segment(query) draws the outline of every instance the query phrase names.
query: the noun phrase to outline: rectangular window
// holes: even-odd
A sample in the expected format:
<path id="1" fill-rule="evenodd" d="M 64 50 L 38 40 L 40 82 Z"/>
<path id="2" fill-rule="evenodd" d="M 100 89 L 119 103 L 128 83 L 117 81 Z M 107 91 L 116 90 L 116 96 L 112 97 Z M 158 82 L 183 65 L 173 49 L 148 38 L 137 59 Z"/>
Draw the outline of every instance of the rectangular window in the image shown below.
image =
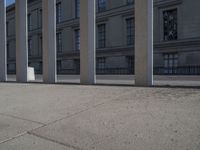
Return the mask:
<path id="1" fill-rule="evenodd" d="M 74 62 L 74 66 L 75 72 L 76 74 L 80 74 L 80 59 L 75 59 Z"/>
<path id="2" fill-rule="evenodd" d="M 8 71 L 13 72 L 11 73 L 15 72 L 16 68 L 16 63 L 9 63 L 8 66 Z"/>
<path id="3" fill-rule="evenodd" d="M 101 58 L 97 58 L 97 69 L 105 69 L 105 65 L 106 61 L 105 57 L 99 57 Z"/>
<path id="4" fill-rule="evenodd" d="M 39 43 L 40 41 L 40 46 L 39 55 L 42 56 L 43 48 L 43 39 L 41 35 L 39 39 L 40 40 Z"/>
<path id="5" fill-rule="evenodd" d="M 127 61 L 127 65 L 128 71 L 129 73 L 133 73 L 134 71 L 134 56 L 128 56 L 126 57 Z"/>
<path id="6" fill-rule="evenodd" d="M 75 0 L 75 17 L 78 18 L 80 17 L 80 0 Z"/>
<path id="7" fill-rule="evenodd" d="M 28 55 L 31 56 L 32 56 L 32 39 L 29 39 L 28 42 Z"/>
<path id="8" fill-rule="evenodd" d="M 56 22 L 59 23 L 61 22 L 61 2 L 60 2 L 56 4 Z"/>
<path id="9" fill-rule="evenodd" d="M 40 13 L 42 13 L 40 11 L 42 10 L 38 8 L 37 11 L 37 28 L 41 28 L 42 27 L 41 24 L 41 17 L 40 19 L 41 15 Z"/>
<path id="10" fill-rule="evenodd" d="M 57 72 L 60 73 L 62 69 L 62 64 L 61 60 L 57 60 Z"/>
<path id="11" fill-rule="evenodd" d="M 177 72 L 178 60 L 178 54 L 176 53 L 167 53 L 165 54 L 164 55 L 164 70 L 165 68 L 164 72 L 167 74 L 175 74 Z"/>
<path id="12" fill-rule="evenodd" d="M 57 53 L 61 53 L 62 51 L 62 33 L 60 32 L 59 31 L 56 35 L 57 49 Z"/>
<path id="13" fill-rule="evenodd" d="M 43 27 L 42 26 L 42 9 L 39 9 L 39 18 L 38 16 L 39 28 Z"/>
<path id="14" fill-rule="evenodd" d="M 80 50 L 80 31 L 81 30 L 77 29 L 74 31 L 75 37 L 75 50 L 78 51 Z"/>
<path id="15" fill-rule="evenodd" d="M 10 45 L 8 40 L 7 42 L 7 59 L 11 58 L 10 57 Z"/>
<path id="16" fill-rule="evenodd" d="M 127 0 L 127 5 L 131 5 L 134 4 L 134 0 Z"/>
<path id="17" fill-rule="evenodd" d="M 102 12 L 106 10 L 106 0 L 98 0 L 98 12 Z"/>
<path id="18" fill-rule="evenodd" d="M 171 9 L 173 10 L 169 10 L 163 11 L 163 26 L 164 40 L 166 41 L 177 40 L 178 36 L 177 33 L 178 35 L 177 27 L 178 29 L 177 24 L 177 9 Z"/>
<path id="19" fill-rule="evenodd" d="M 126 20 L 127 35 L 127 45 L 133 45 L 134 43 L 134 33 L 135 35 L 134 31 L 135 33 L 134 28 L 134 22 L 133 18 L 130 18 Z"/>
<path id="20" fill-rule="evenodd" d="M 105 48 L 106 46 L 106 25 L 105 24 L 101 24 L 99 25 L 98 26 L 98 48 Z"/>
<path id="21" fill-rule="evenodd" d="M 32 25 L 31 14 L 28 14 L 28 31 L 31 31 L 32 29 Z"/>

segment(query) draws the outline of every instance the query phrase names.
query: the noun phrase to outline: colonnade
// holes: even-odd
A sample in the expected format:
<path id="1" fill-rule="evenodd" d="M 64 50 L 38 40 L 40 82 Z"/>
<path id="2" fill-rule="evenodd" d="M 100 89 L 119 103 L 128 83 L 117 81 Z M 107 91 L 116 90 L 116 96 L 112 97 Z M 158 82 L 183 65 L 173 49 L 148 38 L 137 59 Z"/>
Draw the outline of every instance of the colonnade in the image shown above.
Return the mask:
<path id="1" fill-rule="evenodd" d="M 135 0 L 135 81 L 136 85 L 143 86 L 151 86 L 153 83 L 153 0 Z M 95 0 L 81 0 L 80 3 L 80 71 L 80 80 L 81 84 L 96 84 L 96 51 L 95 44 L 96 38 L 95 34 L 96 26 L 96 19 Z M 57 83 L 56 62 L 56 0 L 42 0 L 43 16 L 43 27 L 42 31 L 43 39 L 43 81 L 46 83 Z M 28 41 L 27 18 L 27 0 L 16 0 L 15 6 L 16 8 L 16 76 L 17 82 L 28 82 Z M 7 77 L 6 34 L 6 9 L 5 0 L 0 0 L 0 81 L 7 81 Z"/>

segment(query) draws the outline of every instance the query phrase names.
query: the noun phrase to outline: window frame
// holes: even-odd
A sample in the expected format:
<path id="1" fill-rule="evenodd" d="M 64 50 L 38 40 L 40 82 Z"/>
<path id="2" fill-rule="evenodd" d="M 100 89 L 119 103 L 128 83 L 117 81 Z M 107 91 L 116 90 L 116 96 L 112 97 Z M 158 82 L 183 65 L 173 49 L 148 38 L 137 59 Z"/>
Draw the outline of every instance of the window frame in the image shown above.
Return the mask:
<path id="1" fill-rule="evenodd" d="M 80 51 L 80 29 L 75 29 L 74 32 L 74 47 L 75 51 Z"/>
<path id="2" fill-rule="evenodd" d="M 161 24 L 159 27 L 160 33 L 159 31 L 159 35 L 158 33 L 159 37 L 158 39 L 162 42 L 168 42 L 164 40 L 164 32 L 163 25 L 164 27 L 163 16 L 163 12 L 168 10 L 177 9 L 177 40 L 179 39 L 181 35 L 180 36 L 180 32 L 179 32 L 181 28 L 181 24 L 182 16 L 180 15 L 181 13 L 180 14 L 181 9 L 179 5 L 176 5 L 174 6 L 162 8 L 160 8 L 158 12 L 159 12 L 159 24 Z M 173 39 L 172 41 L 174 41 Z"/>
<path id="3" fill-rule="evenodd" d="M 97 34 L 98 46 L 96 47 L 101 48 L 106 48 L 106 23 L 100 23 L 102 24 L 98 24 L 97 27 Z"/>
<path id="4" fill-rule="evenodd" d="M 107 10 L 107 1 L 105 0 L 97 0 L 97 8 L 98 12 L 103 12 Z"/>
<path id="5" fill-rule="evenodd" d="M 133 5 L 134 4 L 134 0 L 126 0 L 126 5 Z"/>
<path id="6" fill-rule="evenodd" d="M 97 57 L 96 67 L 97 69 L 101 69 L 101 70 L 106 68 L 106 58 L 104 57 Z"/>
<path id="7" fill-rule="evenodd" d="M 60 53 L 62 53 L 62 32 L 60 31 L 56 33 L 56 47 L 58 55 Z"/>
<path id="8" fill-rule="evenodd" d="M 62 19 L 62 7 L 61 2 L 57 2 L 59 3 L 56 3 L 56 22 L 57 24 L 61 23 Z"/>
<path id="9" fill-rule="evenodd" d="M 177 73 L 178 61 L 178 53 L 176 52 L 173 52 L 169 53 L 163 53 L 164 68 L 164 73 L 167 74 L 172 74 Z"/>
<path id="10" fill-rule="evenodd" d="M 75 0 L 75 18 L 80 18 L 80 0 Z"/>
<path id="11" fill-rule="evenodd" d="M 132 17 L 127 18 L 125 19 L 126 27 L 126 45 L 129 46 L 133 46 L 134 44 L 135 35 L 135 31 L 134 18 Z M 132 25 L 131 23 L 132 20 Z M 129 21 L 131 22 L 128 22 Z M 131 24 L 128 24 L 129 23 Z"/>

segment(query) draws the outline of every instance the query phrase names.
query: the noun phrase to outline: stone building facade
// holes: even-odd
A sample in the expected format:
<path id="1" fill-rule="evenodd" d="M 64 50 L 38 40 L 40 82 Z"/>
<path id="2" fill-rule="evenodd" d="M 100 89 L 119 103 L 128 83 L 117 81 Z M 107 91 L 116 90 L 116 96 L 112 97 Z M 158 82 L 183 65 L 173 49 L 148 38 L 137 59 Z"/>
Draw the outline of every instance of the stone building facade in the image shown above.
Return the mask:
<path id="1" fill-rule="evenodd" d="M 199 12 L 200 0 L 154 0 L 154 72 L 157 74 L 200 74 L 200 16 Z M 96 63 L 97 69 L 97 73 L 102 74 L 129 74 L 134 72 L 134 0 L 97 0 L 96 4 L 97 9 L 96 34 L 97 39 L 96 43 L 97 51 L 97 58 Z M 80 0 L 57 0 L 56 10 L 57 24 L 57 65 L 58 73 L 74 74 L 78 74 L 80 70 L 80 49 L 79 12 Z M 41 73 L 42 71 L 42 0 L 29 0 L 28 7 L 28 38 L 29 65 L 35 68 L 36 72 Z M 7 40 L 8 62 L 8 73 L 14 73 L 16 68 L 15 35 L 15 5 L 11 5 L 7 7 Z"/>

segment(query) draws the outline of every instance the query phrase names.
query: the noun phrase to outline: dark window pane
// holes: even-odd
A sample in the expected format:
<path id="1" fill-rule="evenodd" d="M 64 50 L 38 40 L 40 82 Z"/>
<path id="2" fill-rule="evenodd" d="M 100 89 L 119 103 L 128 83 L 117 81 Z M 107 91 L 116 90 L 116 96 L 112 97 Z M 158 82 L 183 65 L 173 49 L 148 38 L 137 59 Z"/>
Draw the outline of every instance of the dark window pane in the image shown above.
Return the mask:
<path id="1" fill-rule="evenodd" d="M 165 41 L 176 40 L 177 40 L 178 36 L 177 35 L 177 9 L 172 9 L 174 10 L 169 10 L 163 11 L 163 23 L 164 39 Z"/>
<path id="2" fill-rule="evenodd" d="M 106 0 L 98 0 L 98 12 L 102 12 L 106 10 Z"/>
<path id="3" fill-rule="evenodd" d="M 98 48 L 105 48 L 106 46 L 106 31 L 105 24 L 101 24 L 99 25 L 98 26 Z"/>

